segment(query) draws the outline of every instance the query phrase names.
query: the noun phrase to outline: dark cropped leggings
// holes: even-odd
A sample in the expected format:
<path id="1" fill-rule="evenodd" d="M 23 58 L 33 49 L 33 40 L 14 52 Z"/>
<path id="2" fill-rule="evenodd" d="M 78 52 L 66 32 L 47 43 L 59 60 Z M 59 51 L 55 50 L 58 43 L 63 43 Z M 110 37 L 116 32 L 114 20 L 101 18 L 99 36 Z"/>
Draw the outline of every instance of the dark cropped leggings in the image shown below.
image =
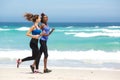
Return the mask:
<path id="1" fill-rule="evenodd" d="M 38 45 L 38 39 L 34 39 L 32 38 L 30 42 L 30 47 L 32 50 L 32 56 L 27 57 L 23 59 L 22 58 L 22 62 L 31 60 L 35 60 L 37 57 L 39 52 Z"/>
<path id="2" fill-rule="evenodd" d="M 37 58 L 36 59 L 36 69 L 40 68 L 38 67 L 39 65 L 39 63 L 42 53 L 44 53 L 44 58 L 46 58 L 47 60 L 48 56 L 47 43 L 47 41 L 41 40 L 40 41 L 40 46 L 41 44 L 39 54 Z"/>

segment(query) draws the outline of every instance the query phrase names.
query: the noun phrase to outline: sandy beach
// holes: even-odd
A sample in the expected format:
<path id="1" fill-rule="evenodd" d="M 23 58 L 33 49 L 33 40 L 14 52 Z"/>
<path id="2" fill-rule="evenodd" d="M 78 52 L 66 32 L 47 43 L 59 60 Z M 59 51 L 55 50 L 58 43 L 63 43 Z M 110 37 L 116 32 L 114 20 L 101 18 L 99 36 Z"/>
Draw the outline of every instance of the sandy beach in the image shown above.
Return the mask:
<path id="1" fill-rule="evenodd" d="M 108 69 L 89 69 L 73 68 L 52 68 L 51 67 L 52 71 L 51 73 L 42 73 L 42 69 L 41 68 L 41 73 L 34 74 L 32 73 L 31 72 L 29 68 L 18 68 L 20 69 L 14 68 L 0 68 L 0 80 L 120 80 L 120 70 L 116 69 L 118 70 Z"/>

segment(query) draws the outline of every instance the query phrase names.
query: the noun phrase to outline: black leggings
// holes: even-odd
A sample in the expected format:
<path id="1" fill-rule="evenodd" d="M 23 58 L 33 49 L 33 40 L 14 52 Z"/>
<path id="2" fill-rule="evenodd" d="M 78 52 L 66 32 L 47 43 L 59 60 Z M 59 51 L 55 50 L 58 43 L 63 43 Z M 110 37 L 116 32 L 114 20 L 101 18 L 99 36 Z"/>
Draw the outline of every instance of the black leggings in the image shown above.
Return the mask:
<path id="1" fill-rule="evenodd" d="M 40 46 L 41 44 L 39 54 L 37 58 L 36 59 L 36 69 L 40 68 L 38 67 L 39 65 L 39 63 L 42 53 L 44 53 L 44 58 L 46 58 L 47 60 L 48 56 L 47 43 L 47 41 L 41 40 L 40 41 Z"/>
<path id="2" fill-rule="evenodd" d="M 38 39 L 34 39 L 32 38 L 30 42 L 30 47 L 32 50 L 32 56 L 24 58 L 23 60 L 22 58 L 22 62 L 31 60 L 35 60 L 37 57 L 39 52 L 38 45 Z"/>

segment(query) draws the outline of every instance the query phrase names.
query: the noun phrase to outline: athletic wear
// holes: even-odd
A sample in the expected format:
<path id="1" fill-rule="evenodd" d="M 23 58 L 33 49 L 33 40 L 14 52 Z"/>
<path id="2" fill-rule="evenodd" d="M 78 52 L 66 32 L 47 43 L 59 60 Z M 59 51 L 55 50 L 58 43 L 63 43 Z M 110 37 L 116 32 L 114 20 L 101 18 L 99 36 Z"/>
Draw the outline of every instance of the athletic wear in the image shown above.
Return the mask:
<path id="1" fill-rule="evenodd" d="M 37 28 L 36 29 L 32 31 L 32 35 L 39 35 L 41 32 L 41 30 Z"/>
<path id="2" fill-rule="evenodd" d="M 43 26 L 45 27 L 41 30 L 47 34 L 49 34 L 50 30 L 50 27 L 48 26 Z M 48 36 L 43 36 L 42 35 L 41 40 L 47 41 L 48 40 Z"/>
<path id="3" fill-rule="evenodd" d="M 24 58 L 23 60 L 22 58 L 22 62 L 32 60 L 36 59 L 36 57 L 37 57 L 39 52 L 38 43 L 38 39 L 36 39 L 32 38 L 30 42 L 30 47 L 32 50 L 32 56 Z"/>
<path id="4" fill-rule="evenodd" d="M 48 53 L 47 44 L 48 36 L 42 36 L 40 40 L 40 46 L 41 44 L 39 54 L 37 58 L 36 59 L 36 69 L 40 68 L 38 67 L 39 65 L 39 63 L 42 53 L 44 53 L 44 58 L 48 59 L 46 58 L 48 58 Z M 41 30 L 47 34 L 49 34 L 50 30 L 50 27 L 48 26 L 43 26 L 45 27 Z"/>
<path id="5" fill-rule="evenodd" d="M 32 38 L 30 42 L 30 47 L 32 50 L 32 56 L 24 58 L 23 60 L 22 58 L 22 62 L 31 60 L 35 60 L 38 55 L 39 51 L 38 44 L 38 39 L 36 39 Z M 38 35 L 42 32 L 41 31 L 40 29 L 36 27 L 36 29 L 32 31 L 32 35 Z"/>

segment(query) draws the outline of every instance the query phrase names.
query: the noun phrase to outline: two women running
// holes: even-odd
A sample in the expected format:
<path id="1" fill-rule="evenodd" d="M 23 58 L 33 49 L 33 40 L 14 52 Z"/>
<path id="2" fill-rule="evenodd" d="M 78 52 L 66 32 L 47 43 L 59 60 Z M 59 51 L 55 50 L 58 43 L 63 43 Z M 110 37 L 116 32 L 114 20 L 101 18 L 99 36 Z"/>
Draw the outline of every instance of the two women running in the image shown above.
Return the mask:
<path id="1" fill-rule="evenodd" d="M 54 29 L 53 27 L 51 31 L 50 32 L 50 28 L 47 23 L 48 22 L 48 18 L 43 12 L 41 15 L 41 19 L 39 15 L 35 15 L 28 13 L 24 16 L 28 21 L 32 21 L 34 23 L 33 25 L 28 31 L 26 35 L 30 37 L 31 37 L 30 46 L 30 47 L 32 50 L 32 56 L 21 59 L 18 59 L 17 62 L 17 66 L 18 68 L 20 64 L 25 61 L 34 60 L 34 62 L 31 66 L 30 64 L 30 67 L 33 73 L 39 73 L 39 61 L 41 57 L 43 51 L 44 55 L 44 71 L 42 72 L 47 73 L 52 71 L 48 69 L 47 66 L 48 51 L 47 47 L 47 43 L 48 37 L 54 30 Z M 38 40 L 41 35 L 40 42 L 40 50 L 38 47 Z M 38 25 L 41 20 L 42 25 L 40 26 L 38 26 Z"/>

